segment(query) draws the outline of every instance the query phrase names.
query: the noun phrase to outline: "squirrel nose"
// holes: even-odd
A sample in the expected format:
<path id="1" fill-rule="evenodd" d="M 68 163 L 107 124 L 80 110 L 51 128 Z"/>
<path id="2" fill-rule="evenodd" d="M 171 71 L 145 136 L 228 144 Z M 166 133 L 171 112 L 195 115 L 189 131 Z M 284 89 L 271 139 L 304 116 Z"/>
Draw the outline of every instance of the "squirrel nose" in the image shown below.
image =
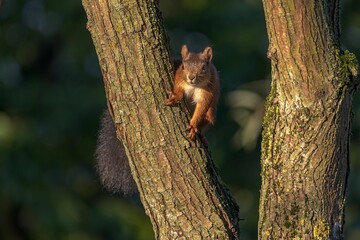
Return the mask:
<path id="1" fill-rule="evenodd" d="M 189 75 L 188 77 L 190 81 L 191 81 L 195 80 L 196 76 L 194 75 Z"/>

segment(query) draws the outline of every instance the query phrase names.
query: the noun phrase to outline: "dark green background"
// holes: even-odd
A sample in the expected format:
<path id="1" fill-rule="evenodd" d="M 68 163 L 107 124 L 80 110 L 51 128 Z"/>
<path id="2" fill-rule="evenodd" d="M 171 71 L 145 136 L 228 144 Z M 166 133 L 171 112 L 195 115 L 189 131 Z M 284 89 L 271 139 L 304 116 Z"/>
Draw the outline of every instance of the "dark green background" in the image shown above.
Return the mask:
<path id="1" fill-rule="evenodd" d="M 105 96 L 97 59 L 90 35 L 85 28 L 86 17 L 80 1 L 5 0 L 0 11 L 0 239 L 152 239 L 153 235 L 150 223 L 136 198 L 122 198 L 106 193 L 99 184 L 94 169 L 94 151 L 100 114 L 105 106 Z M 242 239 L 256 239 L 260 177 L 259 161 L 260 157 L 259 138 L 241 147 L 240 142 L 251 138 L 257 133 L 238 135 L 246 128 L 251 130 L 251 124 L 260 119 L 262 104 L 255 104 L 259 100 L 264 101 L 271 66 L 266 56 L 268 42 L 261 1 L 257 0 L 177 0 L 162 0 L 160 4 L 174 55 L 178 55 L 181 44 L 188 43 L 191 50 L 199 51 L 209 44 L 214 48 L 214 62 L 220 72 L 222 87 L 222 93 L 216 126 L 207 132 L 213 156 L 223 180 L 229 185 L 240 206 L 242 219 L 241 226 Z M 354 100 L 354 112 L 351 148 L 351 173 L 348 186 L 346 216 L 346 239 L 360 239 L 360 99 L 357 95 Z M 356 0 L 342 0 L 341 21 L 343 49 L 348 49 L 360 57 L 360 2 Z M 245 102 L 241 107 L 232 106 L 227 100 L 230 92 L 237 89 L 248 91 L 235 99 Z"/>

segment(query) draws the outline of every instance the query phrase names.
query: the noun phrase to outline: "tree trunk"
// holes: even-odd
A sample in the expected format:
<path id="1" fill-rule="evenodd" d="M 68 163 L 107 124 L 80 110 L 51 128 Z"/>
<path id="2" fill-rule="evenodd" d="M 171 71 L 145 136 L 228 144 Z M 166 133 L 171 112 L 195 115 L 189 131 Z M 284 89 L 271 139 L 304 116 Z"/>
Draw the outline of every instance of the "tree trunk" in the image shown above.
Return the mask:
<path id="1" fill-rule="evenodd" d="M 141 199 L 147 214 L 150 218 L 157 239 L 238 239 L 239 235 L 238 220 L 238 207 L 231 196 L 221 183 L 216 173 L 215 168 L 208 152 L 202 146 L 190 147 L 185 130 L 190 118 L 183 103 L 178 107 L 166 107 L 163 103 L 173 75 L 173 71 L 169 56 L 168 43 L 158 8 L 158 0 L 119 0 L 83 0 L 83 5 L 86 11 L 88 19 L 87 26 L 91 34 L 97 53 L 104 80 L 109 110 L 116 124 L 118 137 L 124 144 L 133 176 L 139 190 Z"/>
<path id="2" fill-rule="evenodd" d="M 263 0 L 269 41 L 268 56 L 271 60 L 272 70 L 272 87 L 266 103 L 266 111 L 263 123 L 262 156 L 262 182 L 259 212 L 259 239 L 343 239 L 344 210 L 346 186 L 349 169 L 349 138 L 352 96 L 354 91 L 354 82 L 358 68 L 355 56 L 347 51 L 341 52 L 339 44 L 339 11 L 338 0 L 319 1 L 313 0 Z"/>

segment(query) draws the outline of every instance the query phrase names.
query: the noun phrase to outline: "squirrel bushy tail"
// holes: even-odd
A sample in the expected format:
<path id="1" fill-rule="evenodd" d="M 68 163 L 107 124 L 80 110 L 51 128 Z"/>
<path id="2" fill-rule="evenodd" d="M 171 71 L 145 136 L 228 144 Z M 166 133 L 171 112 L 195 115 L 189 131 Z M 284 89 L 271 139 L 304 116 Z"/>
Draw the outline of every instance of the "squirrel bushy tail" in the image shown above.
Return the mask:
<path id="1" fill-rule="evenodd" d="M 100 178 L 101 182 L 106 189 L 111 192 L 126 195 L 132 194 L 137 192 L 137 188 L 132 176 L 128 161 L 123 144 L 117 138 L 115 125 L 110 114 L 109 114 L 108 110 L 105 110 L 101 118 L 100 130 L 99 130 L 96 150 L 95 154 L 96 162 L 96 168 Z"/>
<path id="2" fill-rule="evenodd" d="M 190 132 L 188 136 L 191 142 L 208 125 L 212 125 L 215 121 L 216 110 L 219 94 L 219 78 L 215 67 L 211 62 L 213 56 L 211 47 L 206 47 L 203 52 L 199 53 L 189 52 L 187 46 L 183 44 L 181 52 L 182 58 L 173 62 L 176 70 L 174 78 L 174 87 L 170 94 L 169 98 L 164 101 L 165 105 L 172 105 L 181 100 L 185 97 L 191 102 L 196 104 L 196 106 L 189 107 L 193 113 L 191 120 L 187 129 Z M 106 188 L 112 192 L 126 194 L 137 193 L 137 188 L 132 176 L 124 147 L 121 142 L 117 139 L 115 125 L 107 109 L 103 114 L 99 133 L 97 147 L 95 155 L 97 162 L 97 169 L 102 183 Z M 207 139 L 202 135 L 200 135 L 202 141 L 207 147 Z M 194 112 L 194 108 L 199 109 Z"/>

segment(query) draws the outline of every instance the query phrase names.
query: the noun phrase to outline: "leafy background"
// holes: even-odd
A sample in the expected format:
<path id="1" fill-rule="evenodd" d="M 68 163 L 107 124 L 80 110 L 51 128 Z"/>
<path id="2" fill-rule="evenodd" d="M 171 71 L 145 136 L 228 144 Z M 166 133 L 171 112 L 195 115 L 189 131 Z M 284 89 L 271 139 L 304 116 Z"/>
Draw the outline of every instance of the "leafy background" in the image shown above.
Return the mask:
<path id="1" fill-rule="evenodd" d="M 0 12 L 0 239 L 153 239 L 151 225 L 137 197 L 123 198 L 106 193 L 100 186 L 94 168 L 94 154 L 99 118 L 105 105 L 105 95 L 96 55 L 90 36 L 86 29 L 86 17 L 80 1 L 4 0 Z M 179 55 L 181 44 L 188 43 L 191 50 L 200 51 L 208 44 L 214 48 L 214 61 L 220 73 L 222 84 L 222 93 L 216 126 L 207 132 L 214 158 L 224 181 L 229 185 L 240 206 L 242 219 L 241 226 L 242 239 L 256 239 L 260 177 L 260 154 L 259 133 L 264 99 L 269 87 L 270 64 L 266 57 L 268 43 L 261 1 L 257 0 L 197 0 L 167 0 L 160 4 L 174 55 Z M 346 239 L 360 239 L 360 97 L 356 95 L 354 101 L 353 129 L 351 139 L 351 173 L 348 186 L 346 216 Z M 342 0 L 342 46 L 360 56 L 360 2 L 355 0 Z"/>

